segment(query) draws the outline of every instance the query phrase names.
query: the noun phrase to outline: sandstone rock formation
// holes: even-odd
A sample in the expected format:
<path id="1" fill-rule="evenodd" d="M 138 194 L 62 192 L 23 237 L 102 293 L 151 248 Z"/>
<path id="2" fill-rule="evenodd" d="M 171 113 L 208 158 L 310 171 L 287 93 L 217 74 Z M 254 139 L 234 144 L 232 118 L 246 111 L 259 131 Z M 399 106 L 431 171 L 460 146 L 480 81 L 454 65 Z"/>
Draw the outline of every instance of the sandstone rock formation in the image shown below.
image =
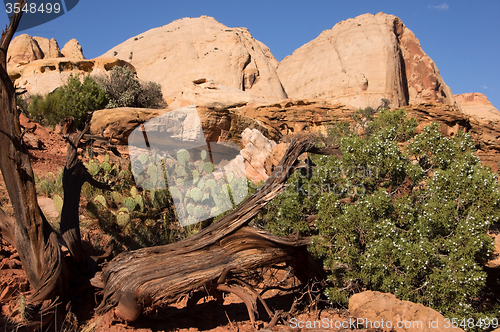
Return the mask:
<path id="1" fill-rule="evenodd" d="M 35 36 L 33 39 L 39 46 L 43 53 L 43 58 L 56 58 L 61 57 L 63 56 L 57 42 L 54 38 L 49 39 Z"/>
<path id="2" fill-rule="evenodd" d="M 18 64 L 22 65 L 38 59 L 43 59 L 44 55 L 42 50 L 36 41 L 30 36 L 26 34 L 21 34 L 13 39 L 9 46 L 7 57 L 7 62 L 9 68 Z"/>
<path id="3" fill-rule="evenodd" d="M 66 83 L 70 75 L 90 74 L 95 75 L 105 73 L 112 69 L 115 66 L 127 66 L 132 70 L 136 70 L 128 62 L 113 58 L 101 58 L 89 60 L 84 60 L 60 58 L 47 59 L 35 60 L 23 65 L 8 68 L 9 77 L 14 81 L 14 85 L 21 88 L 25 88 L 29 94 L 45 94 Z"/>
<path id="4" fill-rule="evenodd" d="M 173 100 L 167 100 L 169 108 L 173 109 L 190 105 L 204 106 L 211 107 L 218 106 L 229 107 L 247 104 L 248 103 L 263 103 L 271 101 L 271 99 L 257 96 L 246 92 L 236 88 L 219 84 L 214 81 L 203 78 L 184 84 L 181 91 Z"/>
<path id="5" fill-rule="evenodd" d="M 70 40 L 63 48 L 64 51 L 61 51 L 57 42 L 54 38 L 50 39 L 36 36 L 32 37 L 26 34 L 22 34 L 14 38 L 9 46 L 7 58 L 8 69 L 15 67 L 21 66 L 36 60 L 65 57 L 77 59 L 85 59 L 83 55 L 81 47 L 76 39 Z"/>
<path id="6" fill-rule="evenodd" d="M 90 125 L 90 132 L 95 135 L 100 135 L 108 139 L 115 140 L 123 144 L 127 144 L 128 135 L 139 125 L 163 113 L 159 110 L 136 108 L 121 107 L 123 108 L 108 109 L 100 110 L 93 113 Z"/>
<path id="7" fill-rule="evenodd" d="M 496 121 L 500 120 L 500 114 L 499 110 L 495 108 L 484 94 L 480 93 L 465 93 L 463 94 L 458 94 L 454 96 L 457 102 L 460 106 L 464 113 L 473 117 L 477 119 L 486 121 L 491 120 Z"/>
<path id="8" fill-rule="evenodd" d="M 26 34 L 22 34 L 13 39 L 8 49 L 7 64 L 7 70 L 15 86 L 26 89 L 31 94 L 45 94 L 66 83 L 70 74 L 77 75 L 83 73 L 96 73 L 108 71 L 113 65 L 128 66 L 133 67 L 125 62 L 114 59 L 85 60 L 81 47 L 76 39 L 70 40 L 61 51 L 56 40 L 36 36 L 32 37 Z"/>
<path id="9" fill-rule="evenodd" d="M 328 100 L 294 100 L 286 99 L 279 102 L 268 104 L 242 103 L 241 105 L 229 105 L 201 106 L 197 107 L 198 112 L 205 135 L 206 140 L 212 142 L 233 142 L 243 148 L 241 135 L 246 128 L 257 129 L 267 138 L 278 143 L 282 140 L 283 136 L 315 133 L 325 133 L 329 125 L 340 121 L 353 123 L 352 116 L 356 109 Z M 476 154 L 480 157 L 481 161 L 497 172 L 500 159 L 500 123 L 496 121 L 479 121 L 464 114 L 454 106 L 432 103 L 413 105 L 404 108 L 409 115 L 416 118 L 420 124 L 416 132 L 421 132 L 424 126 L 428 125 L 432 122 L 438 122 L 441 126 L 441 131 L 444 135 L 453 136 L 460 130 L 469 132 L 476 143 L 478 150 Z M 114 138 L 126 145 L 128 135 L 133 127 L 169 110 L 152 110 L 140 109 L 140 117 L 135 110 L 131 113 L 125 109 L 111 109 L 94 112 L 91 124 L 91 133 L 100 135 L 102 126 L 105 138 Z M 268 162 L 264 166 L 272 167 L 272 156 L 275 152 L 271 152 Z M 277 151 L 276 160 L 280 152 Z"/>
<path id="10" fill-rule="evenodd" d="M 62 55 L 67 58 L 75 59 L 79 59 L 81 60 L 85 59 L 82 48 L 78 41 L 75 39 L 71 39 L 66 43 L 61 51 Z"/>
<path id="11" fill-rule="evenodd" d="M 379 13 L 375 15 L 366 14 L 340 22 L 330 30 L 323 31 L 317 38 L 299 48 L 291 55 L 282 60 L 278 67 L 278 74 L 287 95 L 292 98 L 330 98 L 338 102 L 360 108 L 369 106 L 376 107 L 381 104 L 381 98 L 388 99 L 393 107 L 432 102 L 442 103 L 456 106 L 452 93 L 441 77 L 435 64 L 422 50 L 418 40 L 410 30 L 396 16 Z"/>
<path id="12" fill-rule="evenodd" d="M 130 62 L 137 69 L 138 77 L 143 80 L 156 82 L 162 85 L 164 97 L 171 100 L 175 99 L 184 89 L 185 84 L 201 79 L 214 81 L 221 85 L 232 87 L 249 93 L 256 96 L 282 99 L 286 97 L 276 72 L 277 61 L 266 46 L 255 40 L 246 28 L 229 28 L 210 17 L 204 16 L 197 18 L 183 18 L 164 26 L 147 31 L 122 43 L 105 53 L 104 57 L 116 57 Z"/>
<path id="13" fill-rule="evenodd" d="M 205 136 L 206 141 L 211 142 L 229 142 L 238 144 L 243 149 L 241 134 L 246 128 L 257 129 L 267 137 L 271 136 L 267 128 L 255 120 L 247 117 L 236 114 L 229 108 L 217 107 L 197 107 L 198 114 Z M 163 114 L 173 109 L 150 109 L 132 108 L 122 107 L 124 108 L 107 109 L 96 111 L 93 113 L 90 125 L 90 132 L 95 135 L 101 135 L 105 138 L 114 140 L 118 143 L 123 144 L 127 144 L 128 136 L 133 129 L 139 125 L 155 117 Z"/>
<path id="14" fill-rule="evenodd" d="M 280 143 L 276 145 L 275 145 L 267 156 L 265 161 L 264 162 L 264 169 L 267 175 L 271 175 L 277 165 L 278 165 L 282 158 L 285 154 L 288 148 L 289 143 Z"/>
<path id="15" fill-rule="evenodd" d="M 241 133 L 242 141 L 242 145 L 245 147 L 240 151 L 245 163 L 245 167 L 248 180 L 258 183 L 267 180 L 268 176 L 265 170 L 264 165 L 267 158 L 276 144 L 277 143 L 266 138 L 259 130 L 247 128 Z"/>
<path id="16" fill-rule="evenodd" d="M 368 291 L 353 295 L 349 300 L 349 311 L 351 315 L 365 322 L 364 327 L 369 331 L 424 332 L 453 331 L 458 332 L 463 330 L 459 328 L 445 328 L 445 317 L 438 312 L 421 304 L 417 304 L 407 301 L 402 301 L 398 299 L 393 294 Z M 401 321 L 399 328 L 397 323 Z"/>

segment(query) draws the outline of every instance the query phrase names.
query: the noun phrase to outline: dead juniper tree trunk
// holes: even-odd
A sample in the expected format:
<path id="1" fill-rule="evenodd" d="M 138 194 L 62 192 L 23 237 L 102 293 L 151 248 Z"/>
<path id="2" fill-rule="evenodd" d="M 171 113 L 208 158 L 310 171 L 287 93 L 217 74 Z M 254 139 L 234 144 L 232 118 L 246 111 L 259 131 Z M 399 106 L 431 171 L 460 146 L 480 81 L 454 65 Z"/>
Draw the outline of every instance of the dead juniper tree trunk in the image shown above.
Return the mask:
<path id="1" fill-rule="evenodd" d="M 24 143 L 17 111 L 15 89 L 6 70 L 6 59 L 8 47 L 22 15 L 22 11 L 14 15 L 8 27 L 2 34 L 0 42 L 0 145 L 0 166 L 14 211 L 15 221 L 13 239 L 33 291 L 29 299 L 29 304 L 40 304 L 43 300 L 54 298 L 59 281 L 61 270 L 61 254 L 57 238 L 40 209 L 37 200 L 34 177 L 30 162 L 27 148 Z M 18 1 L 22 9 L 25 2 Z"/>
<path id="2" fill-rule="evenodd" d="M 29 157 L 28 150 L 24 142 L 17 109 L 15 88 L 8 75 L 6 62 L 8 46 L 16 30 L 23 12 L 14 14 L 8 27 L 2 34 L 0 43 L 0 167 L 14 212 L 14 218 L 10 218 L 0 209 L 0 231 L 3 237 L 16 247 L 31 287 L 31 293 L 26 302 L 26 309 L 35 321 L 26 325 L 40 327 L 40 320 L 45 324 L 52 320 L 55 307 L 64 302 L 65 293 L 68 289 L 68 280 L 80 280 L 82 269 L 74 270 L 65 264 L 57 236 L 43 214 L 38 204 L 34 176 Z M 64 200 L 61 222 L 62 235 L 72 255 L 67 260 L 82 263 L 87 261 L 87 255 L 83 252 L 81 243 L 78 212 L 81 186 L 87 181 L 93 185 L 103 189 L 110 189 L 107 185 L 95 181 L 77 157 L 78 146 L 84 131 L 69 139 L 68 154 L 63 176 Z M 26 1 L 18 0 L 19 7 L 23 8 Z"/>
<path id="3" fill-rule="evenodd" d="M 171 304 L 190 292 L 205 288 L 212 294 L 223 292 L 232 292 L 241 297 L 247 306 L 252 322 L 255 306 L 250 299 L 250 291 L 239 285 L 227 283 L 226 276 L 228 272 L 238 273 L 281 262 L 287 262 L 294 267 L 298 277 L 304 280 L 311 278 L 324 276 L 322 268 L 315 265 L 307 250 L 308 238 L 284 238 L 275 236 L 261 230 L 247 226 L 248 222 L 270 201 L 284 189 L 286 181 L 296 168 L 302 167 L 296 158 L 304 152 L 313 151 L 317 153 L 338 154 L 338 149 L 317 149 L 309 138 L 292 142 L 279 165 L 260 189 L 225 217 L 193 236 L 182 241 L 164 246 L 140 249 L 132 252 L 122 253 L 109 263 L 98 280 L 94 280 L 96 284 L 101 284 L 104 289 L 104 297 L 97 313 L 103 313 L 113 308 L 117 317 L 131 322 L 140 315 L 144 308 Z"/>
<path id="4" fill-rule="evenodd" d="M 84 165 L 78 158 L 78 146 L 84 134 L 89 128 L 88 124 L 83 131 L 77 133 L 70 139 L 68 139 L 68 148 L 65 167 L 63 171 L 63 184 L 64 196 L 63 207 L 61 213 L 61 219 L 60 228 L 62 236 L 71 254 L 73 261 L 79 265 L 82 272 L 91 272 L 92 266 L 85 265 L 89 258 L 82 248 L 81 237 L 79 223 L 79 207 L 81 190 L 84 183 L 88 182 L 92 185 L 100 189 L 107 190 L 111 190 L 110 185 L 98 182 L 92 177 Z"/>

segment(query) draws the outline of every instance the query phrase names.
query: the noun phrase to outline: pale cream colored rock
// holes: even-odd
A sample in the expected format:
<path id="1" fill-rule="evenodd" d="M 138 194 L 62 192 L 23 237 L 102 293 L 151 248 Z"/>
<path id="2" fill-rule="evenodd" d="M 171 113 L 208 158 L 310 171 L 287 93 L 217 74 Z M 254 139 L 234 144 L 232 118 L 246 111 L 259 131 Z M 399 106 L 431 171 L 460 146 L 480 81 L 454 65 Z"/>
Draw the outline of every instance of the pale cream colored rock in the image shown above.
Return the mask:
<path id="1" fill-rule="evenodd" d="M 292 55 L 283 59 L 278 66 L 278 75 L 287 94 L 292 98 L 328 98 L 347 105 L 362 108 L 369 106 L 376 107 L 380 105 L 382 98 L 389 99 L 393 108 L 411 104 L 419 104 L 425 102 L 435 102 L 455 105 L 455 101 L 451 92 L 442 79 L 434 63 L 422 50 L 418 41 L 410 30 L 396 16 L 379 13 L 375 15 L 366 14 L 340 22 L 331 29 L 323 31 L 318 37 L 294 51 Z"/>
<path id="2" fill-rule="evenodd" d="M 349 300 L 349 313 L 357 319 L 364 322 L 364 327 L 369 331 L 423 332 L 434 332 L 449 331 L 458 332 L 463 330 L 459 328 L 445 328 L 452 323 L 445 325 L 445 317 L 438 312 L 421 304 L 416 304 L 409 301 L 401 301 L 391 294 L 371 291 L 354 294 Z M 356 329 L 363 329 L 361 325 Z"/>
<path id="3" fill-rule="evenodd" d="M 49 39 L 41 37 L 35 36 L 31 38 L 36 41 L 43 53 L 43 57 L 44 59 L 51 58 L 56 58 L 61 57 L 63 56 L 57 42 L 54 38 Z"/>
<path id="4" fill-rule="evenodd" d="M 247 179 L 256 183 L 267 180 L 268 176 L 265 169 L 264 165 L 267 158 L 276 144 L 277 143 L 265 137 L 259 130 L 247 128 L 241 133 L 242 143 L 244 147 L 241 151 L 245 165 Z"/>
<path id="5" fill-rule="evenodd" d="M 185 85 L 201 78 L 217 82 L 221 85 L 232 87 L 252 94 L 261 97 L 282 99 L 286 97 L 279 80 L 276 70 L 277 61 L 266 46 L 255 40 L 246 28 L 229 28 L 210 17 L 204 16 L 197 18 L 184 18 L 158 28 L 152 29 L 129 39 L 105 53 L 104 57 L 116 57 L 130 62 L 137 69 L 138 77 L 146 81 L 154 81 L 161 84 L 165 100 L 173 100 L 185 89 Z"/>
<path id="6" fill-rule="evenodd" d="M 39 94 L 43 95 L 66 83 L 70 75 L 79 75 L 83 74 L 100 75 L 109 71 L 115 66 L 127 66 L 132 70 L 136 70 L 129 63 L 115 58 L 101 58 L 90 60 L 84 60 L 60 58 L 46 59 L 36 60 L 22 66 L 8 67 L 8 73 L 15 85 L 21 88 L 25 88 L 30 95 Z"/>
<path id="7" fill-rule="evenodd" d="M 71 39 L 66 43 L 61 51 L 64 57 L 74 59 L 81 59 L 81 60 L 85 59 L 82 48 L 78 41 L 75 39 Z"/>
<path id="8" fill-rule="evenodd" d="M 138 108 L 133 108 L 123 107 L 121 108 L 98 110 L 93 113 L 90 124 L 90 132 L 95 135 L 99 135 L 112 140 L 117 140 L 121 143 L 126 144 L 129 134 L 139 125 L 161 114 L 166 111 Z"/>
<path id="9" fill-rule="evenodd" d="M 40 197 L 40 196 L 36 198 L 40 207 L 44 213 L 44 215 L 52 219 L 57 219 L 59 215 L 59 213 L 56 208 L 53 199 L 46 197 Z"/>
<path id="10" fill-rule="evenodd" d="M 22 65 L 38 59 L 43 59 L 44 53 L 36 41 L 32 37 L 27 34 L 21 34 L 13 39 L 10 44 L 8 49 L 7 56 L 7 61 L 8 67 L 13 67 L 17 65 Z"/>
<path id="11" fill-rule="evenodd" d="M 173 102 L 169 104 L 169 107 L 173 109 L 190 105 L 205 106 L 209 107 L 220 106 L 227 107 L 249 103 L 267 103 L 275 101 L 278 101 L 278 99 L 260 97 L 239 89 L 219 84 L 215 81 L 202 78 L 186 84 L 182 87 L 182 91 L 175 97 Z"/>
<path id="12" fill-rule="evenodd" d="M 464 113 L 479 120 L 486 120 L 484 121 L 492 120 L 496 121 L 500 120 L 500 113 L 498 109 L 494 107 L 485 95 L 481 93 L 465 93 L 463 94 L 458 94 L 454 96 L 457 102 L 461 108 Z"/>

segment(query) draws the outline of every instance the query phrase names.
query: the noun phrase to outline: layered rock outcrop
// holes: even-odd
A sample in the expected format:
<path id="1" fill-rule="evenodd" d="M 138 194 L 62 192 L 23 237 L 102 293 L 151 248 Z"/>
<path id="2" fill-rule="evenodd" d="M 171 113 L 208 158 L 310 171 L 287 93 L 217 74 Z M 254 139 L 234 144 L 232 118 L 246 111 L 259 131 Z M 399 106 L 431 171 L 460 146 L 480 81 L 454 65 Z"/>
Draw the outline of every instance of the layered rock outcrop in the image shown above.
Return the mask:
<path id="1" fill-rule="evenodd" d="M 137 69 L 138 77 L 143 80 L 156 82 L 162 85 L 164 96 L 167 100 L 173 100 L 185 89 L 185 85 L 200 79 L 212 80 L 222 85 L 238 89 L 260 97 L 282 99 L 286 97 L 276 72 L 277 61 L 266 46 L 254 39 L 246 28 L 229 28 L 210 17 L 203 16 L 198 18 L 183 18 L 161 27 L 150 30 L 129 39 L 105 53 L 103 57 L 114 57 L 128 61 Z"/>
<path id="2" fill-rule="evenodd" d="M 21 34 L 13 39 L 10 44 L 8 49 L 7 58 L 7 64 L 9 68 L 16 65 L 23 65 L 35 60 L 43 59 L 44 54 L 39 45 L 32 37 L 26 34 Z"/>
<path id="3" fill-rule="evenodd" d="M 22 34 L 13 39 L 8 49 L 7 62 L 7 71 L 15 86 L 26 89 L 31 94 L 45 94 L 66 83 L 68 78 L 71 74 L 76 75 L 84 73 L 95 73 L 108 72 L 114 65 L 134 67 L 124 61 L 113 59 L 85 60 L 81 47 L 76 39 L 72 39 L 66 43 L 61 51 L 55 38 L 49 39 L 37 36 L 33 37 L 26 34 Z"/>
<path id="4" fill-rule="evenodd" d="M 341 103 L 361 108 L 369 106 L 376 107 L 381 104 L 381 99 L 388 99 L 393 107 L 432 102 L 457 106 L 452 93 L 441 77 L 435 64 L 423 51 L 417 38 L 396 16 L 379 13 L 375 15 L 366 14 L 340 22 L 330 30 L 323 31 L 318 37 L 294 51 L 292 55 L 283 59 L 278 66 L 278 74 L 286 93 L 293 98 L 329 98 Z"/>
<path id="5" fill-rule="evenodd" d="M 326 100 L 291 100 L 287 99 L 276 103 L 264 104 L 244 103 L 240 105 L 214 106 L 197 106 L 198 113 L 205 135 L 206 140 L 210 142 L 232 142 L 244 148 L 242 133 L 248 128 L 256 129 L 268 139 L 278 143 L 287 135 L 300 135 L 306 133 L 325 133 L 329 125 L 341 121 L 353 123 L 356 130 L 352 116 L 356 109 L 341 104 Z M 469 132 L 476 143 L 478 149 L 477 154 L 484 163 L 492 167 L 493 171 L 499 170 L 497 164 L 500 160 L 500 124 L 496 122 L 480 122 L 462 113 L 454 106 L 442 104 L 429 103 L 425 104 L 404 107 L 409 116 L 416 118 L 420 124 L 416 132 L 422 132 L 423 127 L 433 122 L 439 122 L 443 135 L 454 136 L 460 130 Z M 172 109 L 157 110 L 133 109 L 124 108 L 97 111 L 93 114 L 90 131 L 97 136 L 103 134 L 105 138 L 113 139 L 123 144 L 127 143 L 128 135 L 137 125 Z M 270 169 L 281 158 L 283 146 L 279 145 L 281 151 L 271 151 L 264 163 L 256 168 L 256 172 L 265 174 L 265 169 Z"/>
<path id="6" fill-rule="evenodd" d="M 9 75 L 15 86 L 26 89 L 29 94 L 39 94 L 43 95 L 65 84 L 71 75 L 89 74 L 96 75 L 106 73 L 115 66 L 124 66 L 128 67 L 132 70 L 136 70 L 128 62 L 113 58 L 101 58 L 89 60 L 69 59 L 63 57 L 57 58 L 35 60 L 23 65 L 19 65 L 8 69 Z"/>
<path id="7" fill-rule="evenodd" d="M 244 160 L 246 173 L 248 180 L 258 183 L 267 180 L 268 176 L 265 170 L 265 163 L 270 153 L 276 145 L 276 142 L 268 139 L 257 129 L 251 129 L 247 128 L 241 133 L 242 139 L 242 145 L 245 147 L 241 150 L 241 154 Z"/>
<path id="8" fill-rule="evenodd" d="M 213 107 L 219 106 L 226 107 L 232 107 L 249 103 L 260 103 L 260 104 L 272 101 L 272 98 L 267 98 L 254 95 L 233 87 L 222 85 L 212 80 L 202 78 L 197 80 L 184 84 L 180 93 L 175 97 L 173 101 L 169 100 L 169 108 L 173 109 L 190 105 Z"/>
<path id="9" fill-rule="evenodd" d="M 228 142 L 235 143 L 243 148 L 241 135 L 245 129 L 258 129 L 265 137 L 272 138 L 276 138 L 275 134 L 270 132 L 266 126 L 255 120 L 243 115 L 236 114 L 231 108 L 217 107 L 197 107 L 198 115 L 202 126 L 206 141 L 211 142 Z M 93 113 L 90 125 L 90 132 L 95 135 L 102 135 L 104 138 L 113 140 L 117 143 L 122 144 L 127 144 L 128 136 L 133 129 L 139 125 L 155 117 L 163 114 L 173 109 L 146 109 L 122 107 L 124 108 L 107 109 L 96 111 Z"/>
<path id="10" fill-rule="evenodd" d="M 473 117 L 479 120 L 490 121 L 496 121 L 500 120 L 500 114 L 499 110 L 495 108 L 485 95 L 481 93 L 466 93 L 462 94 L 458 94 L 454 96 L 457 102 L 460 106 L 464 113 Z"/>

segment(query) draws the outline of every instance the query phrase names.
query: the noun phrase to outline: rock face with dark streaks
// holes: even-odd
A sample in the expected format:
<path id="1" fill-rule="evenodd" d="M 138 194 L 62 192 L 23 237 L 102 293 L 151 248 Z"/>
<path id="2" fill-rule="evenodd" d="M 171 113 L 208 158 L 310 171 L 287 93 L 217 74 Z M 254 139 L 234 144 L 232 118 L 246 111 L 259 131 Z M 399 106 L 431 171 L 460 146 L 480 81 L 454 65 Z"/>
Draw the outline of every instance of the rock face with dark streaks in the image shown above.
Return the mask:
<path id="1" fill-rule="evenodd" d="M 393 107 L 432 102 L 455 105 L 455 100 L 450 90 L 441 77 L 435 64 L 423 51 L 417 38 L 396 16 L 379 13 L 375 15 L 366 14 L 340 22 L 331 29 L 323 31 L 318 37 L 294 51 L 293 55 L 287 57 L 281 61 L 278 67 L 278 74 L 286 93 L 292 98 L 328 98 L 344 104 L 362 108 L 369 106 L 376 107 L 381 104 L 381 99 L 388 99 Z"/>

